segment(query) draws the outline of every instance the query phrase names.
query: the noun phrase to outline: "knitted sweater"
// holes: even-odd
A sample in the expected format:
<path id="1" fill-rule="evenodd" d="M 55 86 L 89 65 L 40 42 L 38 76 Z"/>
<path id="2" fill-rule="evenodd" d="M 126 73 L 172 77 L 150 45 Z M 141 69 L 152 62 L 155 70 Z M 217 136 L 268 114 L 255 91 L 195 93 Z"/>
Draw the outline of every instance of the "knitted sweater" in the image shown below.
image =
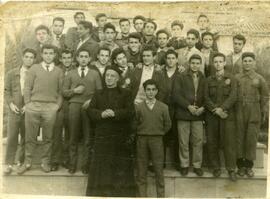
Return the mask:
<path id="1" fill-rule="evenodd" d="M 137 133 L 139 135 L 163 135 L 168 132 L 171 127 L 171 122 L 167 105 L 157 100 L 152 110 L 148 107 L 145 101 L 144 101 L 136 106 L 136 113 Z"/>
<path id="2" fill-rule="evenodd" d="M 41 102 L 56 103 L 60 106 L 61 106 L 62 100 L 61 90 L 62 88 L 63 74 L 61 69 L 55 66 L 52 71 L 49 72 L 44 69 L 41 64 L 36 64 L 31 67 L 27 73 L 25 82 L 24 95 L 24 99 L 26 104 L 30 102 L 31 101 Z"/>

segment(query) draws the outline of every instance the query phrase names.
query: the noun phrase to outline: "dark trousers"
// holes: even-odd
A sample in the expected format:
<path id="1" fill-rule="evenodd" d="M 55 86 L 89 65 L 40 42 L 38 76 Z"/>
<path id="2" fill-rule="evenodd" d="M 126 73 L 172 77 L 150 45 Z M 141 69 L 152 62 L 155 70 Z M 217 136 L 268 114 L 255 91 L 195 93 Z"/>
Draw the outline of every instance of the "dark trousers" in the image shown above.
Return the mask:
<path id="1" fill-rule="evenodd" d="M 62 108 L 58 111 L 56 120 L 54 128 L 53 141 L 52 148 L 51 163 L 54 164 L 59 164 L 62 162 L 68 162 L 69 160 L 69 138 L 68 119 L 68 105 L 69 105 L 67 101 L 64 101 Z"/>
<path id="2" fill-rule="evenodd" d="M 32 158 L 36 148 L 37 144 L 37 137 L 41 126 L 42 129 L 42 141 L 40 145 L 42 148 L 42 164 L 49 164 L 50 162 L 52 146 L 52 141 L 53 131 L 57 113 L 59 106 L 55 103 L 45 103 L 35 102 L 31 102 L 26 105 L 25 116 L 25 126 L 26 130 L 25 141 L 25 163 L 32 165 Z"/>
<path id="3" fill-rule="evenodd" d="M 90 156 L 89 158 L 89 153 L 91 149 L 90 140 L 90 128 L 89 119 L 87 115 L 86 110 L 82 109 L 82 104 L 78 103 L 70 103 L 69 106 L 69 122 L 70 142 L 70 166 L 74 168 L 76 168 L 78 156 L 78 145 L 81 137 L 83 137 L 83 146 L 82 163 L 82 167 L 88 167 Z"/>
<path id="4" fill-rule="evenodd" d="M 5 159 L 6 164 L 12 165 L 14 163 L 16 155 L 16 150 L 17 152 L 17 161 L 21 163 L 25 162 L 24 161 L 25 141 L 25 119 L 24 115 L 20 114 L 15 114 L 14 112 L 10 111 L 9 112 L 8 116 L 7 143 L 7 149 Z M 18 145 L 18 138 L 19 134 L 21 138 L 19 146 Z M 17 150 L 18 147 L 18 152 Z"/>
<path id="5" fill-rule="evenodd" d="M 164 152 L 163 141 L 163 137 L 161 136 L 138 136 L 137 141 L 137 169 L 138 173 L 136 181 L 137 186 L 138 190 L 138 196 L 141 197 L 147 197 L 147 172 L 148 162 L 150 158 L 151 157 L 154 169 L 156 181 L 157 197 L 165 197 L 165 189 L 163 172 Z"/>
<path id="6" fill-rule="evenodd" d="M 210 116 L 210 114 L 207 116 L 206 125 L 207 146 L 208 152 L 208 158 L 210 166 L 211 167 L 215 169 L 219 169 L 221 167 L 220 163 L 219 150 L 223 149 L 225 161 L 225 166 L 227 170 L 234 170 L 236 167 L 236 136 L 235 125 L 234 121 L 220 119 L 219 117 L 212 114 Z"/>

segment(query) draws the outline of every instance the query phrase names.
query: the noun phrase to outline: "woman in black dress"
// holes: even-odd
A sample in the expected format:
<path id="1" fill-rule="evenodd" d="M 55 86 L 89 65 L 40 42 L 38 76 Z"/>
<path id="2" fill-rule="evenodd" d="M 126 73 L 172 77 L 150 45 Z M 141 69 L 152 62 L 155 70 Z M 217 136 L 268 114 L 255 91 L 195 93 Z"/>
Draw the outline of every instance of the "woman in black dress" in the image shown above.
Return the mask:
<path id="1" fill-rule="evenodd" d="M 118 68 L 113 66 L 107 68 L 105 72 L 105 87 L 102 91 L 97 91 L 93 97 L 88 109 L 89 116 L 96 126 L 95 131 L 94 145 L 92 159 L 90 165 L 86 195 L 89 196 L 120 197 L 135 197 L 135 189 L 133 159 L 131 153 L 131 146 L 128 141 L 130 136 L 130 122 L 134 115 L 134 107 L 131 98 L 131 92 L 117 86 L 121 72 Z"/>

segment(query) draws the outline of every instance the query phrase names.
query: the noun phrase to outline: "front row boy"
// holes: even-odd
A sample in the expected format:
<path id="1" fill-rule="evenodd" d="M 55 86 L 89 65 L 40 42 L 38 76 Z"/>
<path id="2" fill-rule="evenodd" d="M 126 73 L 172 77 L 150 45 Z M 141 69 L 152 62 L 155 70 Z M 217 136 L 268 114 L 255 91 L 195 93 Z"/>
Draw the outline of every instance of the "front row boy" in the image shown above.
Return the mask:
<path id="1" fill-rule="evenodd" d="M 190 57 L 189 62 L 189 67 L 187 71 L 177 76 L 174 83 L 173 88 L 173 100 L 176 105 L 176 115 L 178 133 L 179 145 L 179 157 L 181 166 L 180 171 L 183 176 L 187 175 L 188 173 L 190 161 L 189 155 L 190 153 L 189 146 L 193 147 L 192 148 L 192 160 L 193 170 L 196 175 L 201 176 L 203 175 L 203 171 L 201 168 L 202 164 L 203 136 L 203 124 L 204 102 L 204 84 L 205 80 L 203 75 L 201 71 L 199 71 L 202 63 L 202 59 L 200 55 L 195 54 Z"/>
<path id="2" fill-rule="evenodd" d="M 269 98 L 267 85 L 265 80 L 262 76 L 255 72 L 255 67 L 256 63 L 254 54 L 250 52 L 246 52 L 242 54 L 242 59 L 243 73 L 236 76 L 239 82 L 239 100 L 237 104 L 238 113 L 237 116 L 237 121 L 239 125 L 239 129 L 238 148 L 238 158 L 237 163 L 238 169 L 238 175 L 243 176 L 246 174 L 249 177 L 253 177 L 254 173 L 252 169 L 253 165 L 253 162 L 256 158 L 256 153 L 257 139 L 259 134 L 260 128 L 261 118 L 262 120 L 261 114 L 268 115 L 268 108 Z"/>
<path id="3" fill-rule="evenodd" d="M 207 144 L 208 154 L 210 166 L 213 170 L 213 176 L 218 178 L 221 174 L 221 166 L 220 162 L 219 149 L 223 148 L 224 155 L 225 159 L 225 166 L 232 181 L 236 181 L 236 174 L 235 170 L 236 166 L 236 138 L 237 138 L 235 122 L 236 119 L 235 114 L 235 105 L 237 98 L 237 81 L 231 74 L 224 72 L 224 68 L 226 64 L 225 55 L 221 53 L 218 53 L 213 56 L 213 61 L 216 73 L 208 78 L 206 82 L 205 89 L 205 105 L 207 110 L 206 113 L 206 126 Z"/>
<path id="4" fill-rule="evenodd" d="M 150 154 L 153 163 L 156 180 L 157 197 L 165 197 L 165 189 L 163 171 L 164 152 L 163 141 L 163 137 L 166 132 L 171 128 L 171 122 L 167 105 L 155 99 L 158 92 L 158 88 L 157 84 L 154 80 L 151 79 L 144 81 L 143 85 L 147 99 L 136 105 L 136 112 L 137 134 L 137 167 L 138 173 L 137 177 L 138 197 L 147 197 L 147 170 L 149 158 Z"/>

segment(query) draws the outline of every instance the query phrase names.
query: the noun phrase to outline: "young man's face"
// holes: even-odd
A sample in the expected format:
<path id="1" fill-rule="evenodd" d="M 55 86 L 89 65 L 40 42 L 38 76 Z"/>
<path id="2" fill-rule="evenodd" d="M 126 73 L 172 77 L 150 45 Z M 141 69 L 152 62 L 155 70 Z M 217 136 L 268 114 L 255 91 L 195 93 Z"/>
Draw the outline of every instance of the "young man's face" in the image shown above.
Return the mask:
<path id="1" fill-rule="evenodd" d="M 122 33 L 124 34 L 128 34 L 130 31 L 130 22 L 128 21 L 124 21 L 120 23 L 120 28 Z"/>
<path id="2" fill-rule="evenodd" d="M 74 19 L 75 22 L 78 26 L 79 22 L 80 22 L 85 20 L 85 16 L 81 14 L 77 15 L 76 16 Z"/>
<path id="3" fill-rule="evenodd" d="M 249 71 L 255 68 L 256 62 L 252 57 L 245 57 L 242 61 L 242 63 L 244 71 Z"/>
<path id="4" fill-rule="evenodd" d="M 204 17 L 200 17 L 198 20 L 198 22 L 197 22 L 200 29 L 203 30 L 207 29 L 209 27 L 209 23 L 208 18 Z"/>
<path id="5" fill-rule="evenodd" d="M 173 68 L 176 67 L 178 61 L 176 56 L 173 54 L 168 54 L 166 58 L 167 65 L 169 68 Z"/>
<path id="6" fill-rule="evenodd" d="M 88 52 L 84 51 L 81 51 L 77 56 L 77 60 L 78 62 L 81 67 L 86 67 L 89 63 L 91 61 L 91 57 L 90 57 Z"/>
<path id="7" fill-rule="evenodd" d="M 60 60 L 64 66 L 68 68 L 69 67 L 71 66 L 72 62 L 72 54 L 70 53 L 62 53 L 61 58 L 61 60 Z"/>
<path id="8" fill-rule="evenodd" d="M 33 53 L 29 52 L 26 52 L 23 56 L 23 65 L 28 68 L 29 68 L 33 65 L 35 57 Z"/>
<path id="9" fill-rule="evenodd" d="M 153 52 L 149 50 L 150 51 L 143 51 L 142 56 L 143 61 L 144 65 L 148 66 L 153 64 L 154 63 L 154 59 Z"/>
<path id="10" fill-rule="evenodd" d="M 212 48 L 213 44 L 213 37 L 210 35 L 205 35 L 203 38 L 202 43 L 205 48 L 208 48 L 206 49 Z"/>
<path id="11" fill-rule="evenodd" d="M 188 34 L 186 40 L 187 46 L 190 48 L 194 47 L 197 42 L 198 42 L 198 38 L 195 38 L 197 37 L 193 34 Z"/>
<path id="12" fill-rule="evenodd" d="M 46 31 L 48 30 L 42 29 L 38 30 L 36 33 L 36 37 L 39 43 L 44 44 L 49 40 L 49 33 Z"/>
<path id="13" fill-rule="evenodd" d="M 144 31 L 145 35 L 150 36 L 152 36 L 153 35 L 155 31 L 155 28 L 154 24 L 150 23 L 146 23 L 144 29 Z"/>
<path id="14" fill-rule="evenodd" d="M 114 40 L 116 34 L 114 30 L 109 28 L 107 28 L 104 33 L 105 39 L 106 41 L 111 42 Z"/>
<path id="15" fill-rule="evenodd" d="M 110 58 L 110 54 L 108 50 L 100 50 L 99 54 L 97 56 L 98 60 L 102 65 L 106 65 L 108 62 Z"/>
<path id="16" fill-rule="evenodd" d="M 59 35 L 61 35 L 63 33 L 64 25 L 62 21 L 54 21 L 52 29 L 54 34 Z"/>
<path id="17" fill-rule="evenodd" d="M 172 36 L 175 37 L 181 37 L 182 35 L 182 30 L 180 26 L 179 25 L 175 25 L 171 28 Z"/>
<path id="18" fill-rule="evenodd" d="M 105 82 L 107 87 L 116 87 L 117 85 L 118 80 L 119 82 L 119 75 L 116 71 L 109 69 L 108 69 L 105 74 Z"/>
<path id="19" fill-rule="evenodd" d="M 225 57 L 219 56 L 217 58 L 216 56 L 213 60 L 214 64 L 213 62 L 215 68 L 217 72 L 223 70 L 224 70 L 225 64 L 226 66 L 226 62 L 224 58 Z"/>
<path id="20" fill-rule="evenodd" d="M 190 70 L 193 72 L 198 72 L 201 65 L 202 64 L 200 59 L 191 59 L 190 62 Z"/>
<path id="21" fill-rule="evenodd" d="M 136 19 L 138 20 L 135 20 L 134 27 L 135 28 L 137 32 L 142 32 L 144 23 L 144 21 L 140 19 Z"/>
<path id="22" fill-rule="evenodd" d="M 53 50 L 55 49 L 43 49 L 42 54 L 43 61 L 48 64 L 51 64 L 53 62 L 56 55 L 55 51 Z"/>
<path id="23" fill-rule="evenodd" d="M 124 68 L 128 67 L 127 66 L 127 59 L 125 54 L 123 53 L 121 53 L 117 55 L 115 61 L 114 59 L 115 64 L 116 64 L 121 67 Z"/>
<path id="24" fill-rule="evenodd" d="M 98 27 L 103 28 L 104 26 L 107 22 L 107 17 L 105 16 L 101 17 L 100 17 L 97 23 L 98 25 Z"/>
<path id="25" fill-rule="evenodd" d="M 234 39 L 233 41 L 233 45 L 234 53 L 240 53 L 242 50 L 244 46 L 244 41 L 238 39 Z"/>
<path id="26" fill-rule="evenodd" d="M 81 38 L 89 34 L 90 32 L 90 30 L 86 28 L 81 24 L 79 24 L 78 27 L 77 31 L 80 38 Z"/>
<path id="27" fill-rule="evenodd" d="M 129 38 L 129 40 L 128 45 L 132 52 L 139 52 L 139 51 L 141 44 L 139 40 L 140 39 L 133 38 Z"/>
<path id="28" fill-rule="evenodd" d="M 158 90 L 155 85 L 152 85 L 150 84 L 146 86 L 145 91 L 146 96 L 148 100 L 152 100 L 155 99 L 156 96 L 158 92 Z"/>
<path id="29" fill-rule="evenodd" d="M 158 34 L 157 40 L 158 40 L 159 47 L 162 48 L 166 47 L 168 42 L 168 38 L 167 34 L 163 33 L 159 33 L 161 34 Z"/>

